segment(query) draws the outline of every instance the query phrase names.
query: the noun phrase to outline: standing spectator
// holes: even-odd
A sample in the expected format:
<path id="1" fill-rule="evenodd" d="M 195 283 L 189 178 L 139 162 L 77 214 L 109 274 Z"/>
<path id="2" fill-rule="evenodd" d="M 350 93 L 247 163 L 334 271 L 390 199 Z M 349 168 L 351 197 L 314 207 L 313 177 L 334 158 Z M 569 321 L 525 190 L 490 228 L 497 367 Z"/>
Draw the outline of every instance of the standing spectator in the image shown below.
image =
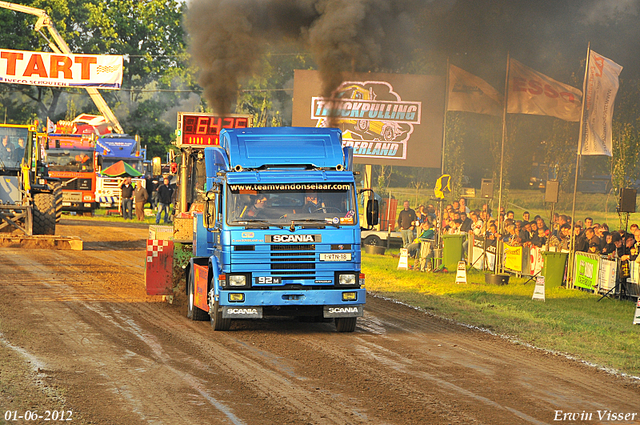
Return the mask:
<path id="1" fill-rule="evenodd" d="M 523 217 L 522 220 L 524 222 L 529 222 L 530 220 L 530 215 L 529 211 L 524 211 L 522 217 Z"/>
<path id="2" fill-rule="evenodd" d="M 160 223 L 160 219 L 164 210 L 164 223 L 171 223 L 171 220 L 169 218 L 169 212 L 170 206 L 173 196 L 173 188 L 171 188 L 168 177 L 165 177 L 162 184 L 157 188 L 158 198 L 158 212 L 156 218 L 156 224 Z"/>
<path id="3" fill-rule="evenodd" d="M 468 233 L 471 229 L 473 223 L 471 219 L 467 217 L 467 213 L 463 211 L 460 211 L 459 215 L 461 222 L 461 224 L 460 231 L 464 233 Z"/>
<path id="4" fill-rule="evenodd" d="M 590 217 L 586 217 L 584 221 L 584 223 L 585 229 L 591 227 L 592 227 L 593 223 L 593 219 Z"/>
<path id="5" fill-rule="evenodd" d="M 121 190 L 122 215 L 125 220 L 133 218 L 132 212 L 133 206 L 133 196 L 134 188 L 131 182 L 131 177 L 127 176 L 120 182 L 119 186 Z"/>
<path id="6" fill-rule="evenodd" d="M 486 227 L 483 221 L 478 216 L 478 212 L 476 211 L 471 211 L 470 216 L 470 217 L 472 221 L 471 229 L 470 229 L 474 234 L 476 236 L 480 236 L 484 233 L 483 230 Z"/>
<path id="7" fill-rule="evenodd" d="M 470 210 L 468 206 L 466 204 L 466 199 L 461 197 L 459 201 L 459 210 L 460 212 L 464 212 L 465 214 L 469 214 Z"/>
<path id="8" fill-rule="evenodd" d="M 487 219 L 491 218 L 491 209 L 487 203 L 484 203 L 482 206 L 482 212 L 486 213 L 487 217 Z"/>
<path id="9" fill-rule="evenodd" d="M 411 243 L 413 239 L 413 231 L 415 227 L 415 223 L 417 220 L 417 216 L 414 210 L 409 207 L 409 201 L 404 200 L 403 205 L 404 209 L 399 213 L 397 221 L 402 237 L 403 243 L 403 247 L 407 247 Z"/>
<path id="10" fill-rule="evenodd" d="M 138 221 L 144 221 L 144 205 L 147 201 L 149 197 L 147 191 L 141 182 L 137 182 L 135 188 L 133 195 L 135 202 L 135 208 L 136 214 Z"/>
<path id="11" fill-rule="evenodd" d="M 436 210 L 433 204 L 429 204 L 427 207 L 427 213 L 428 217 L 430 217 L 433 223 L 437 218 L 436 211 Z"/>
<path id="12" fill-rule="evenodd" d="M 417 214 L 419 224 L 421 224 L 426 220 L 428 219 L 428 215 L 426 209 L 424 205 L 420 205 L 418 208 L 418 211 L 416 211 L 416 216 Z"/>

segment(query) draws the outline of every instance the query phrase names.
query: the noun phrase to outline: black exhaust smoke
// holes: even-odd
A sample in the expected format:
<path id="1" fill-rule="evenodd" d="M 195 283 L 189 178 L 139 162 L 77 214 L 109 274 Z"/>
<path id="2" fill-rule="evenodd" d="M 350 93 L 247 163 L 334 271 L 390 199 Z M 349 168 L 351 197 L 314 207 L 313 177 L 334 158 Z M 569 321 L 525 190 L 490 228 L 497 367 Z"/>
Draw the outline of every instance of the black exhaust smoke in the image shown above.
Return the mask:
<path id="1" fill-rule="evenodd" d="M 412 50 L 411 42 L 414 29 L 411 3 L 419 0 L 191 0 L 185 26 L 190 36 L 190 49 L 194 62 L 200 68 L 199 83 L 204 89 L 205 98 L 216 112 L 224 114 L 229 113 L 236 96 L 238 81 L 254 74 L 264 49 L 284 41 L 296 41 L 312 53 L 323 81 L 323 96 L 329 97 L 342 81 L 342 72 L 351 71 L 378 70 L 379 66 L 395 67 L 400 52 Z"/>

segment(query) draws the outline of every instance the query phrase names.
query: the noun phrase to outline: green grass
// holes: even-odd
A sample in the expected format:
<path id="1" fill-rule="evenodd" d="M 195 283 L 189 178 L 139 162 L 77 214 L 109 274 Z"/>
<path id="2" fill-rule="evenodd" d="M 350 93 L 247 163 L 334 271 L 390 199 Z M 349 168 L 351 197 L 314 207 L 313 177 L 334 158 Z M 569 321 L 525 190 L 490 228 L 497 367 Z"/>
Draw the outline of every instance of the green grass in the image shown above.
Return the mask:
<path id="1" fill-rule="evenodd" d="M 390 256 L 371 255 L 362 253 L 362 265 L 368 291 L 418 307 L 436 315 L 511 336 L 540 348 L 567 353 L 583 360 L 640 377 L 640 327 L 632 324 L 636 303 L 606 298 L 599 302 L 599 296 L 578 290 L 553 287 L 546 287 L 546 301 L 532 300 L 535 282 L 512 276 L 508 285 L 500 286 L 485 284 L 483 273 L 472 270 L 467 273 L 467 284 L 455 284 L 456 273 L 424 273 L 397 269 L 398 259 Z"/>

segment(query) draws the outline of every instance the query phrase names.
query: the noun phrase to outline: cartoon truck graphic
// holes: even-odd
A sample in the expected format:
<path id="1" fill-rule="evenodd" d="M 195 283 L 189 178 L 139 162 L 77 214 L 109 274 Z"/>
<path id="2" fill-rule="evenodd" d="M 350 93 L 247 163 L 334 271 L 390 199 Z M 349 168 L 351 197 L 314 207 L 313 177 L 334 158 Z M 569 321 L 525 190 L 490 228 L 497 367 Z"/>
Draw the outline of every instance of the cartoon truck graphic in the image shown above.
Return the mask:
<path id="1" fill-rule="evenodd" d="M 364 119 L 341 119 L 340 123 L 353 125 L 353 130 L 365 139 L 370 138 L 365 136 L 365 133 L 373 134 L 375 140 L 393 141 L 405 132 L 397 122 L 393 121 L 384 121 Z M 338 92 L 338 97 L 344 98 L 347 97 L 356 100 L 376 100 L 376 95 L 372 88 L 366 89 L 358 85 L 354 84 L 345 87 Z"/>

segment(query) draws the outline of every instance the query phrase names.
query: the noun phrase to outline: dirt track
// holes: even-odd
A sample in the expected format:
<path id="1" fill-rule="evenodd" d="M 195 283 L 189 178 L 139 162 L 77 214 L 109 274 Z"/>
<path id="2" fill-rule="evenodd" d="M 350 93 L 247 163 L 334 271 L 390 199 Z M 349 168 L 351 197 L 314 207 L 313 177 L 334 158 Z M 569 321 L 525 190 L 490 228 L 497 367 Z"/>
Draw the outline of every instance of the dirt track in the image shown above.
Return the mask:
<path id="1" fill-rule="evenodd" d="M 146 226 L 63 220 L 57 233 L 80 236 L 85 242 L 85 251 L 34 250 L 0 247 L 0 416 L 8 410 L 22 414 L 27 410 L 72 412 L 73 423 L 118 424 L 479 424 L 557 423 L 557 411 L 579 414 L 561 423 L 600 423 L 597 410 L 635 415 L 634 420 L 614 422 L 640 424 L 640 388 L 637 384 L 560 357 L 510 343 L 500 338 L 443 321 L 407 307 L 370 296 L 355 334 L 337 334 L 332 323 L 301 323 L 291 320 L 234 323 L 230 332 L 213 332 L 209 323 L 188 321 L 183 298 L 172 305 L 145 294 L 143 278 Z M 42 419 L 6 423 L 47 423 Z M 580 420 L 582 413 L 592 413 L 592 420 Z"/>

